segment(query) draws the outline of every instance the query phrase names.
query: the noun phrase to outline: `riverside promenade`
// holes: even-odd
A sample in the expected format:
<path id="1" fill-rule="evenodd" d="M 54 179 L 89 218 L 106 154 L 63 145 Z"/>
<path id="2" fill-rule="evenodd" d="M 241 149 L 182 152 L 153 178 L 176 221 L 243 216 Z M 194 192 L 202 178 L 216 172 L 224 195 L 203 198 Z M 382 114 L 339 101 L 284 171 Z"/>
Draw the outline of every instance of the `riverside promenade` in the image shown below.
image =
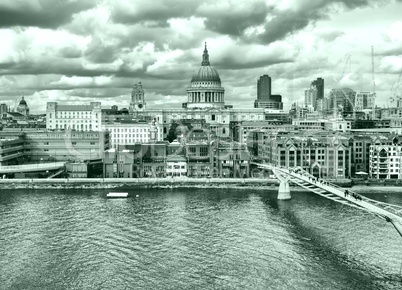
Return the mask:
<path id="1" fill-rule="evenodd" d="M 168 178 L 83 178 L 47 179 L 0 179 L 0 189 L 25 188 L 41 189 L 52 188 L 168 188 L 191 187 L 275 187 L 279 185 L 278 179 L 262 178 L 210 178 L 166 177 Z M 350 186 L 350 181 L 346 180 L 340 180 L 339 182 L 341 186 Z"/>
<path id="2" fill-rule="evenodd" d="M 246 179 L 232 178 L 227 178 L 223 179 L 219 178 L 197 178 L 175 177 L 173 178 L 83 178 L 47 179 L 0 179 L 0 189 L 25 188 L 44 188 L 42 189 L 50 188 L 148 188 L 197 187 L 202 187 L 206 186 L 213 187 L 219 187 L 236 186 L 234 187 L 249 186 L 255 187 L 264 186 L 278 186 L 278 179 L 268 179 L 250 178 Z"/>

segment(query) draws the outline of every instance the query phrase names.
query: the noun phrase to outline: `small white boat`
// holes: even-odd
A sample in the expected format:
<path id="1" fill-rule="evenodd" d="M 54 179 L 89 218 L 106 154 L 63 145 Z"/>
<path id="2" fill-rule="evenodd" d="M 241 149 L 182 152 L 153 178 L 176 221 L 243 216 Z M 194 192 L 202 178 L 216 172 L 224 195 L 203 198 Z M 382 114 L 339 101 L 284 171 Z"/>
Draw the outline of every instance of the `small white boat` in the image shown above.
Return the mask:
<path id="1" fill-rule="evenodd" d="M 107 198 L 124 198 L 128 197 L 128 193 L 126 192 L 111 192 L 107 194 Z"/>

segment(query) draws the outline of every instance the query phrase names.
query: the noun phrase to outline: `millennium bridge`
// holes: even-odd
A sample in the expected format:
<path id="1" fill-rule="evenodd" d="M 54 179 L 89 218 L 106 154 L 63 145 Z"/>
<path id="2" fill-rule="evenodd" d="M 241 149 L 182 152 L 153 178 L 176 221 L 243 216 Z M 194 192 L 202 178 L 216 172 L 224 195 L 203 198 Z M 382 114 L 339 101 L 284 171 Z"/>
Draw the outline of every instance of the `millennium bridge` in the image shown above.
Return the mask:
<path id="1" fill-rule="evenodd" d="M 304 170 L 300 167 L 290 168 L 286 168 L 280 167 L 270 164 L 253 162 L 252 164 L 262 169 L 267 169 L 272 171 L 280 183 L 278 193 L 278 199 L 283 200 L 291 199 L 289 184 L 289 182 L 293 183 L 303 188 L 323 197 L 348 206 L 357 208 L 390 222 L 402 237 L 402 206 L 387 203 L 374 200 L 361 195 L 349 189 L 346 190 L 328 181 L 319 179 Z"/>

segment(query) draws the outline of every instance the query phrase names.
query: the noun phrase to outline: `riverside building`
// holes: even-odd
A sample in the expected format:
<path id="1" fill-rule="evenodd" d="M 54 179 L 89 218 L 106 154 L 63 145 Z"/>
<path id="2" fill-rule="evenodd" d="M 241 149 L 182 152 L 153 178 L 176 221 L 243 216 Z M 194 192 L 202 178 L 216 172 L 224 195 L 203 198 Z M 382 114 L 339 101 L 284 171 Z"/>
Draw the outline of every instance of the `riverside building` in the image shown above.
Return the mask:
<path id="1" fill-rule="evenodd" d="M 7 161 L 7 165 L 16 164 L 43 163 L 47 162 L 66 161 L 74 162 L 79 161 L 101 159 L 105 150 L 109 148 L 109 132 L 89 132 L 73 131 L 69 130 L 63 131 L 35 130 L 19 130 L 12 130 L 0 131 L 0 140 L 7 148 L 4 147 L 3 154 L 3 161 Z"/>
<path id="2" fill-rule="evenodd" d="M 401 143 L 402 137 L 400 136 L 394 137 L 390 135 L 387 136 L 381 135 L 373 139 L 373 142 L 370 146 L 370 161 L 369 165 L 370 169 L 369 174 L 370 178 L 383 179 L 402 179 L 402 141 Z"/>
<path id="3" fill-rule="evenodd" d="M 349 137 L 341 135 L 328 136 L 328 134 L 316 134 L 313 136 L 298 136 L 297 134 L 287 132 L 285 133 L 269 133 L 258 145 L 258 157 L 277 166 L 282 166 L 290 168 L 299 166 L 319 178 L 349 178 L 351 174 L 351 156 L 352 152 L 349 143 Z"/>

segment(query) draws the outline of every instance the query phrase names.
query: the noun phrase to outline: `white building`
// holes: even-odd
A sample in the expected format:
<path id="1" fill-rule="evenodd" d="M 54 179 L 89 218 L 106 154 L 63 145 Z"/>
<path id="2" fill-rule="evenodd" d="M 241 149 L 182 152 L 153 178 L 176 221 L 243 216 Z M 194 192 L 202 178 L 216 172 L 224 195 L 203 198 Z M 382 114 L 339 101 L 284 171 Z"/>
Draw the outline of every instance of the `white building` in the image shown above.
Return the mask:
<path id="1" fill-rule="evenodd" d="M 187 165 L 186 158 L 182 156 L 176 155 L 171 155 L 167 157 L 166 162 L 166 175 L 169 176 L 187 176 Z"/>
<path id="2" fill-rule="evenodd" d="M 101 102 L 92 102 L 88 105 L 60 105 L 56 102 L 48 102 L 46 112 L 46 129 L 54 130 L 69 129 L 79 131 L 101 131 L 101 122 L 102 118 L 101 113 Z"/>
<path id="3" fill-rule="evenodd" d="M 373 140 L 373 145 L 370 145 L 370 149 L 369 174 L 370 178 L 385 179 L 402 179 L 402 145 L 399 143 L 397 138 L 390 139 L 384 136 L 380 136 Z"/>
<path id="4" fill-rule="evenodd" d="M 110 148 L 117 148 L 118 145 L 132 145 L 136 143 L 146 143 L 159 141 L 163 141 L 163 130 L 157 123 L 130 122 L 118 123 L 102 124 L 102 130 L 109 131 L 110 137 Z"/>

